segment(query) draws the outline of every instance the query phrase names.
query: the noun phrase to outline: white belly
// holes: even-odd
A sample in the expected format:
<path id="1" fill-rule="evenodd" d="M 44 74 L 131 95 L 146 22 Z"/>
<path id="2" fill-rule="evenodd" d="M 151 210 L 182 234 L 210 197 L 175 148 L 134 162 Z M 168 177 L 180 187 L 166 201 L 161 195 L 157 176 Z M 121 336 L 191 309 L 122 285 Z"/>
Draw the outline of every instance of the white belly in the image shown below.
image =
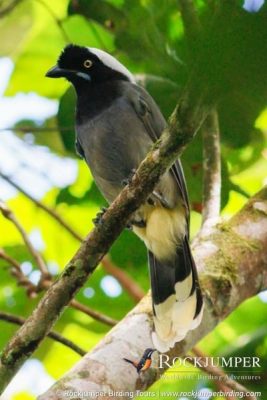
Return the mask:
<path id="1" fill-rule="evenodd" d="M 154 207 L 156 206 L 145 205 L 140 209 L 140 213 L 146 223 L 146 227 L 142 228 L 133 225 L 133 230 L 145 243 L 147 247 L 155 256 L 159 261 L 172 259 L 175 255 L 178 244 L 185 234 L 186 225 L 185 214 L 181 205 L 173 209 L 167 209 L 160 206 Z"/>

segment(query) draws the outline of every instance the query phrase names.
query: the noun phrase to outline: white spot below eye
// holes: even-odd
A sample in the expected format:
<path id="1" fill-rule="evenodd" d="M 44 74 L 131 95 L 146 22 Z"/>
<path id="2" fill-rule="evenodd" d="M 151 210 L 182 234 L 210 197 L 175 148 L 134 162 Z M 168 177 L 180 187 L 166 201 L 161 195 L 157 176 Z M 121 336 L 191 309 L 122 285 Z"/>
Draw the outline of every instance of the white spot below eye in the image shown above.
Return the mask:
<path id="1" fill-rule="evenodd" d="M 87 74 L 83 72 L 77 72 L 76 75 L 88 81 L 91 81 L 91 77 Z"/>

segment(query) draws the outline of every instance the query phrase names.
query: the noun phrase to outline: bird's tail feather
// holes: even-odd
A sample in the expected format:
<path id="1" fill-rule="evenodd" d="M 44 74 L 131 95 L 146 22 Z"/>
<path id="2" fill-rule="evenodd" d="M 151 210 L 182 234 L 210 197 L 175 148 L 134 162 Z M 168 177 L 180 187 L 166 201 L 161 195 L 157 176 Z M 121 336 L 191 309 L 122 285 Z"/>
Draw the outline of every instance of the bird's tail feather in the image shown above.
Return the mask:
<path id="1" fill-rule="evenodd" d="M 187 236 L 185 236 L 181 244 L 177 248 L 175 257 L 167 261 L 159 261 L 150 250 L 149 253 L 149 260 L 153 305 L 155 332 L 153 332 L 152 338 L 155 346 L 159 351 L 164 352 L 173 347 L 175 343 L 182 340 L 190 330 L 194 329 L 200 324 L 202 316 L 203 306 L 201 291 L 199 286 L 196 267 L 190 249 Z"/>
<path id="2" fill-rule="evenodd" d="M 130 360 L 126 358 L 124 358 L 122 359 L 128 363 L 133 364 L 134 364 L 133 361 Z"/>
<path id="3" fill-rule="evenodd" d="M 136 362 L 133 361 L 126 358 L 123 358 L 124 361 L 131 364 L 132 365 L 136 368 L 137 368 Z"/>

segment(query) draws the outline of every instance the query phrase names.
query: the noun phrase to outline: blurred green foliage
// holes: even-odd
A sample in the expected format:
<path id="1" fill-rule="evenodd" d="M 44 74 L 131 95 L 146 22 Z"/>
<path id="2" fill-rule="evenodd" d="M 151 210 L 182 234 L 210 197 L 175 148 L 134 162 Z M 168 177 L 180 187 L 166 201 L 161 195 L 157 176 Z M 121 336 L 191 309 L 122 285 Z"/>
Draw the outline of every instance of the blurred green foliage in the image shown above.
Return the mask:
<path id="1" fill-rule="evenodd" d="M 77 159 L 78 171 L 76 182 L 62 189 L 53 186 L 41 201 L 54 208 L 83 236 L 92 228 L 92 219 L 105 201 L 99 193 L 85 164 L 77 158 L 74 149 L 74 120 L 75 94 L 66 82 L 44 79 L 45 72 L 54 64 L 63 46 L 69 42 L 101 48 L 114 54 L 132 71 L 157 101 L 166 119 L 170 115 L 192 70 L 197 69 L 202 86 L 212 85 L 212 93 L 224 92 L 218 106 L 221 133 L 222 153 L 222 201 L 223 215 L 229 217 L 243 206 L 249 196 L 259 190 L 266 181 L 267 161 L 266 145 L 267 117 L 266 105 L 267 91 L 267 58 L 266 53 L 267 31 L 267 4 L 258 13 L 252 14 L 242 9 L 242 2 L 195 1 L 204 31 L 195 41 L 192 48 L 188 48 L 180 13 L 175 0 L 60 0 L 53 2 L 46 0 L 25 0 L 18 2 L 12 10 L 0 17 L 0 56 L 8 56 L 14 61 L 14 68 L 5 95 L 12 96 L 20 92 L 34 92 L 45 97 L 59 100 L 58 114 L 42 123 L 43 132 L 35 134 L 36 121 L 22 121 L 18 126 L 27 125 L 35 136 L 35 145 L 45 146 L 60 157 L 71 157 Z M 257 297 L 246 302 L 201 342 L 200 346 L 208 355 L 256 355 L 265 360 L 261 370 L 263 378 L 258 384 L 248 383 L 249 388 L 267 393 L 266 378 L 266 314 L 267 306 Z M 47 262 L 56 264 L 60 271 L 80 244 L 52 218 L 33 204 L 20 193 L 8 202 L 28 233 L 37 228 L 41 233 L 45 246 L 42 253 Z M 109 251 L 113 262 L 129 273 L 145 291 L 149 287 L 145 248 L 131 232 L 125 231 Z M 105 335 L 109 328 L 76 310 L 67 309 L 54 328 L 88 351 Z M 202 140 L 199 134 L 182 156 L 192 207 L 192 235 L 196 233 L 200 225 L 202 181 Z M 94 289 L 92 298 L 86 298 L 82 289 L 77 296 L 78 301 L 120 320 L 135 304 L 124 290 L 118 297 L 111 298 L 101 289 L 101 280 L 106 274 L 100 265 L 86 286 Z M 0 261 L 0 309 L 27 317 L 40 299 L 28 300 L 23 288 L 18 287 L 6 262 Z M 79 359 L 78 355 L 47 338 L 35 355 L 44 365 L 49 374 L 57 379 Z M 19 235 L 10 222 L 1 218 L 1 247 L 21 263 L 29 261 L 37 268 L 24 246 Z M 156 390 L 191 390 L 203 387 L 213 387 L 211 381 L 204 378 L 200 380 L 161 380 L 152 387 Z M 1 321 L 0 349 L 5 344 L 17 328 Z M 30 394 L 22 393 L 15 398 L 31 398 Z M 24 141 L 24 135 L 17 129 L 16 134 Z M 51 132 L 50 127 L 58 128 Z"/>

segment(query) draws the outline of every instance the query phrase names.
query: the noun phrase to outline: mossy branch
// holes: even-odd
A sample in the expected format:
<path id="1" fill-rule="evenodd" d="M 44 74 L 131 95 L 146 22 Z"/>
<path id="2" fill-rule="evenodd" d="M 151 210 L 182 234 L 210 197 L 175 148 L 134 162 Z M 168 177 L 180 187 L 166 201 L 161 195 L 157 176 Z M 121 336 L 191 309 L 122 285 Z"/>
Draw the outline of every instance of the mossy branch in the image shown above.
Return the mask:
<path id="1" fill-rule="evenodd" d="M 210 332 L 241 303 L 248 298 L 267 288 L 267 260 L 266 256 L 267 242 L 267 214 L 258 210 L 267 210 L 267 186 L 249 201 L 245 207 L 227 223 L 216 226 L 208 236 L 199 238 L 194 244 L 194 255 L 200 274 L 200 279 L 205 298 L 205 308 L 202 322 L 198 329 L 190 332 L 185 339 L 164 355 L 169 357 L 169 365 L 175 357 L 183 357 L 205 336 Z M 61 379 L 47 392 L 38 398 L 41 400 L 62 400 L 61 394 L 68 390 L 75 392 L 81 389 L 93 393 L 100 392 L 105 393 L 109 391 L 120 392 L 120 397 L 114 396 L 115 399 L 129 400 L 129 392 L 144 391 L 152 384 L 159 379 L 168 366 L 163 363 L 162 368 L 155 356 L 152 368 L 138 376 L 131 365 L 127 366 L 123 361 L 124 357 L 131 359 L 139 359 L 145 348 L 152 347 L 151 332 L 153 327 L 150 294 L 148 294 L 95 348 L 76 364 L 74 368 Z M 234 389 L 245 392 L 247 389 L 236 384 Z M 232 381 L 223 381 L 233 388 Z M 98 396 L 99 399 L 106 399 L 106 396 Z"/>

